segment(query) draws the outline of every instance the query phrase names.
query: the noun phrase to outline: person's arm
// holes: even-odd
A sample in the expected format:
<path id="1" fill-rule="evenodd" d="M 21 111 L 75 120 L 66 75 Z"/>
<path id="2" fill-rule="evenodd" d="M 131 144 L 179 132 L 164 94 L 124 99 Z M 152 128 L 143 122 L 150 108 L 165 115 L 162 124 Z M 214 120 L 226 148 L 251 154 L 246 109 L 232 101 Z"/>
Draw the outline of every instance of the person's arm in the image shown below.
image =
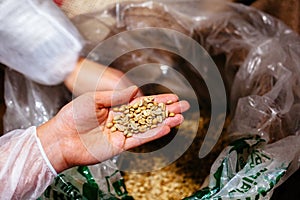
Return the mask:
<path id="1" fill-rule="evenodd" d="M 83 46 L 83 40 L 76 28 L 58 7 L 50 0 L 43 1 L 37 0 L 2 0 L 0 3 L 0 62 L 13 69 L 23 74 L 27 77 L 36 82 L 46 85 L 54 85 L 62 83 L 68 74 L 72 72 L 77 62 L 79 54 Z"/>
<path id="2" fill-rule="evenodd" d="M 112 118 L 113 113 L 111 109 L 112 104 L 120 104 L 127 103 L 136 98 L 138 92 L 138 88 L 134 86 L 124 90 L 87 93 L 78 97 L 74 100 L 62 108 L 56 116 L 44 124 L 36 128 L 32 127 L 25 130 L 16 130 L 0 137 L 0 151 L 1 155 L 0 164 L 0 199 L 37 199 L 51 183 L 57 174 L 69 168 L 79 165 L 89 165 L 101 162 L 110 158 L 124 151 L 161 137 L 169 133 L 171 127 L 179 125 L 183 120 L 181 113 L 189 108 L 189 104 L 184 101 L 178 102 L 178 97 L 173 94 L 166 94 L 154 96 L 156 102 L 166 102 L 170 100 L 175 103 L 166 106 L 168 110 L 176 114 L 174 117 L 167 118 L 158 128 L 151 130 L 142 137 L 134 137 L 126 138 L 123 133 L 118 131 L 113 132 L 106 126 L 108 119 Z"/>
<path id="3" fill-rule="evenodd" d="M 76 96 L 82 95 L 87 92 L 100 91 L 107 91 L 124 89 L 130 86 L 134 85 L 124 74 L 124 73 L 119 70 L 109 67 L 100 64 L 87 59 L 81 58 L 77 63 L 74 69 L 67 77 L 64 82 L 67 88 Z"/>
<path id="4" fill-rule="evenodd" d="M 0 62 L 21 73 L 33 81 L 46 85 L 55 85 L 64 82 L 68 89 L 76 95 L 80 95 L 86 92 L 98 90 L 102 91 L 115 89 L 116 85 L 119 84 L 118 90 L 134 85 L 129 80 L 124 77 L 121 71 L 79 58 L 80 52 L 84 44 L 84 41 L 77 29 L 56 5 L 52 1 L 26 0 L 4 0 L 0 2 Z M 101 84 L 98 83 L 101 77 Z M 122 79 L 121 83 L 118 82 Z"/>
<path id="5" fill-rule="evenodd" d="M 0 179 L 1 183 L 0 188 L 0 199 L 37 199 L 53 181 L 57 174 L 56 172 L 50 163 L 46 155 L 36 134 L 36 127 L 31 127 L 25 130 L 15 130 L 8 133 L 1 137 L 0 138 L 0 152 L 1 156 L 0 163 Z"/>
<path id="6" fill-rule="evenodd" d="M 185 101 L 178 101 L 178 97 L 173 94 L 154 95 L 156 102 L 163 102 L 172 101 L 173 103 L 167 106 L 168 111 L 176 113 L 176 116 L 167 118 L 158 128 L 152 130 L 147 134 L 142 137 L 138 137 L 134 136 L 130 138 L 126 138 L 123 133 L 118 131 L 112 132 L 106 126 L 108 119 L 112 118 L 113 113 L 110 109 L 113 103 L 120 104 L 127 103 L 136 98 L 138 91 L 137 87 L 133 86 L 126 89 L 117 91 L 111 91 L 88 93 L 80 96 L 68 104 L 52 119 L 37 129 L 37 134 L 40 139 L 47 156 L 55 169 L 58 173 L 64 170 L 77 165 L 89 165 L 98 163 L 106 160 L 124 151 L 161 137 L 169 133 L 170 129 L 182 123 L 183 119 L 181 113 L 185 111 L 189 108 L 189 104 Z"/>
<path id="7" fill-rule="evenodd" d="M 57 6 L 52 1 L 26 0 L 4 0 L 0 2 L 0 62 L 21 73 L 33 81 L 46 85 L 56 85 L 64 82 L 68 89 L 76 95 L 80 95 L 86 92 L 98 90 L 102 91 L 107 90 L 113 90 L 118 84 L 118 89 L 123 89 L 133 85 L 128 79 L 124 77 L 121 71 L 79 58 L 80 52 L 84 44 L 84 40 L 80 35 L 76 28 Z M 98 82 L 101 78 L 101 83 Z"/>

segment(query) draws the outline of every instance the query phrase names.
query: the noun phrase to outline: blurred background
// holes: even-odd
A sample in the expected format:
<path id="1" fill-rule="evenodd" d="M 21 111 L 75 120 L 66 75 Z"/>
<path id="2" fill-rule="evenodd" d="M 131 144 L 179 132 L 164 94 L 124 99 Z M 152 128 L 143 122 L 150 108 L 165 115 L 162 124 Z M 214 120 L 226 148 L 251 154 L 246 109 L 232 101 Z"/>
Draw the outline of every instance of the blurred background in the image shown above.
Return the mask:
<path id="1" fill-rule="evenodd" d="M 237 0 L 227 0 L 229 1 L 243 4 L 245 5 L 254 7 L 271 15 L 276 18 L 281 20 L 293 30 L 299 34 L 300 32 L 300 0 Z M 86 13 L 102 9 L 108 5 L 112 3 L 123 1 L 109 0 L 54 0 L 69 17 L 72 17 L 77 15 Z M 284 183 L 274 191 L 273 200 L 290 199 L 295 200 L 300 198 L 300 190 L 298 189 L 300 184 L 300 170 L 299 170 L 294 174 Z M 4 92 L 4 70 L 5 66 L 0 65 L 0 88 L 1 92 L 0 97 L 0 133 L 3 134 L 3 129 L 2 118 L 5 111 Z M 153 174 L 150 176 L 148 173 L 149 179 L 154 178 Z M 206 166 L 206 170 L 209 170 L 210 166 Z M 217 153 L 216 155 L 212 155 L 212 159 L 216 157 Z M 205 120 L 202 125 L 205 126 Z M 144 191 L 146 194 L 147 190 Z"/>

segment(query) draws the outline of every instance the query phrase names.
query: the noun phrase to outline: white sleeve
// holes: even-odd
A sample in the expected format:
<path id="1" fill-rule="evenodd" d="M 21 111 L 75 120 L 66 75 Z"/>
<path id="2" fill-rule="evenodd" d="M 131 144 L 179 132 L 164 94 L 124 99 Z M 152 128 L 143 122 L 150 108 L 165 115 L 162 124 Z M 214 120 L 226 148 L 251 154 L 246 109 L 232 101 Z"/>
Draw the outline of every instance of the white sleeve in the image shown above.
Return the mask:
<path id="1" fill-rule="evenodd" d="M 17 71 L 23 74 L 29 78 L 39 83 L 49 85 L 54 85 L 62 82 L 65 78 L 67 74 L 71 72 L 74 68 L 83 45 L 83 40 L 75 27 L 57 6 L 50 0 L 0 0 L 0 62 Z"/>
<path id="2" fill-rule="evenodd" d="M 37 199 L 53 181 L 57 174 L 47 158 L 38 138 L 36 134 L 36 127 L 31 127 L 25 130 L 16 130 L 8 133 L 1 137 L 0 138 L 0 153 L 1 157 L 0 162 L 0 199 Z"/>

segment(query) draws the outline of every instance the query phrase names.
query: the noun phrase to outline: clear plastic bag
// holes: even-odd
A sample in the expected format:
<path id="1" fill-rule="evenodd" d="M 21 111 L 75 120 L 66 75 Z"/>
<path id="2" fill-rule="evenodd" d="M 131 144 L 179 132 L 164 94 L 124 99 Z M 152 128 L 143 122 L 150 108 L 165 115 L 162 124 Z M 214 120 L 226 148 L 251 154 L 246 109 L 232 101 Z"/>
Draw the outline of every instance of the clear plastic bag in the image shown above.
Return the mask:
<path id="1" fill-rule="evenodd" d="M 255 151 L 264 152 L 269 150 L 270 160 L 276 160 L 277 165 L 266 166 L 270 173 L 275 170 L 282 170 L 282 174 L 276 178 L 276 182 L 269 180 L 265 193 L 259 193 L 259 186 L 239 197 L 245 197 L 266 199 L 270 198 L 273 189 L 282 182 L 292 173 L 299 168 L 299 111 L 300 77 L 300 37 L 280 21 L 255 9 L 245 6 L 217 1 L 199 1 L 195 0 L 181 1 L 156 1 L 117 3 L 102 11 L 76 16 L 72 20 L 82 34 L 86 38 L 88 45 L 83 53 L 85 56 L 102 41 L 120 32 L 139 28 L 154 27 L 173 29 L 191 37 L 201 44 L 213 58 L 224 58 L 218 66 L 226 87 L 229 102 L 230 112 L 232 118 L 229 131 L 233 141 L 240 139 L 244 141 L 248 138 L 258 138 L 268 145 L 256 146 Z M 173 67 L 183 74 L 191 75 L 192 66 L 179 57 L 168 52 L 152 49 L 145 49 L 128 53 L 118 59 L 110 65 L 126 72 L 138 65 L 149 63 L 161 63 Z M 220 178 L 228 180 L 215 188 L 215 180 L 211 177 L 209 190 L 217 189 L 212 195 L 231 187 L 237 187 L 240 182 L 236 181 L 242 172 L 247 177 L 247 165 L 243 165 L 240 169 L 231 175 L 223 174 Z M 196 74 L 196 77 L 191 76 L 189 81 L 195 88 L 200 103 L 204 108 L 209 102 L 209 96 L 202 77 Z M 219 165 L 225 157 L 228 162 L 236 162 L 226 149 L 216 161 L 214 166 Z M 106 54 L 97 55 L 97 53 L 90 55 L 95 61 L 104 63 L 109 58 L 111 53 L 107 50 Z M 121 46 L 125 49 L 135 45 L 137 41 L 133 40 L 119 41 Z M 209 198 L 234 198 L 234 196 L 227 196 L 222 192 L 215 196 L 209 196 Z M 99 36 L 95 27 L 102 25 L 106 33 Z M 175 36 L 173 48 L 182 49 L 182 45 Z M 292 146 L 295 151 L 290 151 L 287 157 L 285 151 Z M 256 165 L 255 170 L 261 170 L 262 165 Z M 205 199 L 206 196 L 199 198 L 194 195 L 193 199 Z M 193 49 L 184 48 L 196 54 Z M 216 168 L 212 167 L 212 175 Z M 247 161 L 249 154 L 244 157 Z M 162 75 L 158 74 L 156 79 Z M 155 91 L 160 91 L 156 87 Z M 275 147 L 280 144 L 280 148 Z"/>
<path id="2" fill-rule="evenodd" d="M 21 74 L 13 70 L 6 68 L 5 73 L 5 96 L 6 110 L 3 121 L 4 125 L 4 131 L 5 133 L 15 129 L 23 129 L 27 128 L 31 126 L 37 126 L 42 124 L 51 119 L 65 103 L 71 99 L 71 95 L 68 91 L 63 85 L 53 86 L 51 87 L 38 84 L 28 79 Z"/>
<path id="3" fill-rule="evenodd" d="M 252 149 L 259 152 L 267 153 L 271 160 L 276 161 L 276 165 L 268 165 L 268 173 L 277 170 L 282 172 L 275 182 L 268 182 L 269 186 L 264 194 L 258 192 L 259 188 L 255 187 L 243 196 L 254 197 L 259 194 L 261 198 L 270 198 L 273 189 L 299 168 L 299 111 L 299 99 L 300 93 L 299 82 L 300 37 L 281 22 L 255 9 L 236 4 L 223 3 L 213 1 L 179 0 L 177 1 L 166 1 L 138 3 L 118 3 L 100 12 L 74 17 L 73 22 L 88 42 L 82 55 L 87 55 L 98 43 L 107 38 L 122 31 L 152 26 L 173 29 L 196 39 L 213 57 L 224 56 L 223 62 L 218 66 L 225 83 L 229 99 L 230 113 L 232 117 L 230 132 L 233 141 L 249 141 L 251 137 L 269 144 L 259 145 Z M 55 88 L 41 86 L 31 82 L 9 71 L 6 80 L 6 94 L 7 112 L 5 118 L 5 131 L 17 128 L 23 128 L 43 123 L 53 116 L 68 97 L 66 90 L 59 86 Z M 127 54 L 115 61 L 112 65 L 126 72 L 138 64 L 145 64 L 150 62 L 161 63 L 175 68 L 183 74 L 191 70 L 192 66 L 175 55 L 159 50 L 146 49 Z M 226 181 L 215 188 L 216 179 L 211 177 L 209 187 L 204 190 L 214 191 L 209 198 L 220 192 L 217 196 L 224 199 L 231 198 L 222 193 L 227 188 L 238 187 L 238 181 L 241 174 L 245 177 L 252 174 L 247 174 L 247 161 L 241 168 L 230 176 L 224 173 L 219 177 Z M 196 76 L 191 82 L 195 89 L 203 107 L 209 102 L 209 96 L 202 78 Z M 213 165 L 211 172 L 212 176 L 221 162 L 226 158 L 228 162 L 236 163 L 235 157 L 225 149 Z M 111 52 L 107 51 L 105 55 L 91 55 L 95 61 L 104 62 Z M 256 173 L 261 170 L 262 164 L 255 166 Z M 174 37 L 174 48 L 181 48 Z M 123 46 L 130 46 L 132 41 L 126 41 Z M 80 188 L 84 183 L 85 179 L 81 177 Z M 190 198 L 199 199 L 205 199 L 196 195 Z M 245 154 L 244 160 L 250 159 L 249 154 Z M 103 186 L 102 178 L 98 185 Z M 100 33 L 99 28 L 106 31 Z M 74 185 L 80 183 L 75 180 Z M 266 159 L 265 166 L 269 163 Z M 100 175 L 95 175 L 95 180 Z M 193 52 L 193 48 L 188 50 Z"/>
<path id="4" fill-rule="evenodd" d="M 54 183 L 48 187 L 44 194 L 39 198 L 44 200 L 49 199 L 79 199 L 88 200 L 92 199 L 111 200 L 116 200 L 120 199 L 125 200 L 132 200 L 133 198 L 129 196 L 123 179 L 119 170 L 116 170 L 114 160 L 108 160 L 104 162 L 96 165 L 90 166 L 81 166 L 70 169 L 61 174 L 56 178 Z"/>

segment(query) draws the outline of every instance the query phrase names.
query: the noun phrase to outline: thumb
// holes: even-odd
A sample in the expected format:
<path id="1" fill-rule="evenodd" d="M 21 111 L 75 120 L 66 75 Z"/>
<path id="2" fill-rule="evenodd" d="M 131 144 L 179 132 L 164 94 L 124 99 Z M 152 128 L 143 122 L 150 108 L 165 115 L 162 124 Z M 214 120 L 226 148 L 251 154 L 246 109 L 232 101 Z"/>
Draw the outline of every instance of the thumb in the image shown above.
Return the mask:
<path id="1" fill-rule="evenodd" d="M 107 91 L 103 92 L 95 92 L 95 103 L 104 107 L 110 107 L 126 103 L 128 103 L 136 97 L 139 91 L 139 90 L 137 86 L 132 86 L 122 90 Z"/>

